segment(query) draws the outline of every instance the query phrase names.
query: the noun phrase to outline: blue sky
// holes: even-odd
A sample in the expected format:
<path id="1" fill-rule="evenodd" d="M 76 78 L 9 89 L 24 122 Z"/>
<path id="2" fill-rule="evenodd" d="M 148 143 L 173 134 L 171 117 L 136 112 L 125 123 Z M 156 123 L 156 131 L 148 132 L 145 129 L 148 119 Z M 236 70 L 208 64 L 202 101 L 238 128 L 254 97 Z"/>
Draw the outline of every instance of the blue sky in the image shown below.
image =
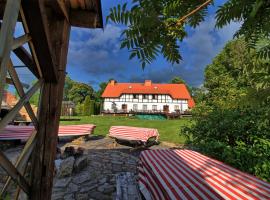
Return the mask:
<path id="1" fill-rule="evenodd" d="M 98 84 L 111 78 L 115 79 L 119 82 L 142 82 L 146 79 L 150 79 L 155 82 L 167 82 L 175 76 L 181 76 L 190 86 L 199 86 L 203 83 L 204 75 L 203 73 L 204 69 L 219 52 L 228 41 L 232 39 L 233 35 L 240 25 L 239 23 L 233 23 L 221 29 L 215 29 L 215 23 L 214 14 L 218 6 L 222 5 L 224 1 L 218 0 L 215 4 L 209 8 L 209 14 L 205 22 L 202 22 L 195 30 L 187 27 L 188 33 L 188 37 L 180 45 L 180 49 L 183 59 L 181 63 L 173 66 L 165 60 L 160 55 L 157 60 L 150 65 L 146 66 L 145 70 L 142 70 L 140 63 L 135 59 L 129 60 L 129 53 L 127 49 L 120 50 L 120 41 L 121 27 L 110 23 L 105 25 L 104 30 L 98 29 L 88 29 L 72 28 L 69 50 L 67 71 L 70 77 L 74 80 L 90 84 L 97 90 Z M 119 0 L 102 0 L 102 6 L 104 22 L 109 12 L 109 8 L 117 4 L 127 2 Z M 23 69 L 20 73 L 25 80 L 32 79 L 28 72 Z M 15 33 L 20 36 L 20 29 Z M 16 64 L 20 64 L 18 61 Z"/>

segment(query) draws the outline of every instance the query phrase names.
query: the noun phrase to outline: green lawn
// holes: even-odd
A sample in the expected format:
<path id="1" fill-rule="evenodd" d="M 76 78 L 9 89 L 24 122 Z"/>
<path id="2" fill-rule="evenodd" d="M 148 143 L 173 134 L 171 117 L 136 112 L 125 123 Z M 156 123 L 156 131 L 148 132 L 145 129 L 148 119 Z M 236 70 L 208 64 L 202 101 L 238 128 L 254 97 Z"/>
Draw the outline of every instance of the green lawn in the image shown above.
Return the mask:
<path id="1" fill-rule="evenodd" d="M 95 130 L 95 134 L 98 135 L 107 135 L 110 127 L 116 125 L 143 127 L 150 128 L 154 128 L 158 129 L 160 136 L 160 140 L 174 143 L 183 144 L 185 143 L 185 139 L 182 135 L 178 134 L 180 133 L 180 128 L 191 123 L 190 119 L 167 120 L 144 120 L 133 118 L 124 117 L 102 116 L 88 116 L 86 117 L 71 117 L 74 118 L 80 118 L 80 121 L 61 121 L 62 126 L 63 125 L 72 124 L 94 124 L 97 126 Z"/>

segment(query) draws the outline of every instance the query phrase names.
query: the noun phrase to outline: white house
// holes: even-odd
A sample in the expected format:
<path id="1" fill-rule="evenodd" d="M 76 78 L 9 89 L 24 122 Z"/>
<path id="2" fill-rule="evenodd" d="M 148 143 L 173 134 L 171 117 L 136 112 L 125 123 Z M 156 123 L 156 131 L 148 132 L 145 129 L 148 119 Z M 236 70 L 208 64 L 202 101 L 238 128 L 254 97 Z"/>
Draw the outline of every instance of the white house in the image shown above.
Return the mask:
<path id="1" fill-rule="evenodd" d="M 165 112 L 169 113 L 176 112 L 183 112 L 195 106 L 195 104 L 189 93 L 189 92 L 185 84 L 156 84 L 151 82 L 151 80 L 146 80 L 145 83 L 118 83 L 114 80 L 109 82 L 102 95 L 104 102 L 103 108 L 104 112 L 116 113 L 141 112 Z"/>

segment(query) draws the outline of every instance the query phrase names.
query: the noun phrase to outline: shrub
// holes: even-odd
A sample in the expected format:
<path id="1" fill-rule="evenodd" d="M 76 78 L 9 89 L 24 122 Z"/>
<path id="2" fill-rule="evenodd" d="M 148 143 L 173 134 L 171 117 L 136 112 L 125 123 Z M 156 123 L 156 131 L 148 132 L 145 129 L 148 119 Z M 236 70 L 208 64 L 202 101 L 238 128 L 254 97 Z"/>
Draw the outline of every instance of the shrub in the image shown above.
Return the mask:
<path id="1" fill-rule="evenodd" d="M 255 109 L 247 108 L 245 109 L 224 110 L 214 109 L 206 115 L 199 115 L 199 113 L 195 114 L 195 123 L 190 127 L 186 127 L 182 130 L 187 138 L 189 143 L 191 143 L 193 147 L 205 154 L 231 165 L 241 170 L 255 175 L 265 180 L 270 181 L 270 130 L 268 114 L 269 114 L 268 109 L 264 108 Z"/>

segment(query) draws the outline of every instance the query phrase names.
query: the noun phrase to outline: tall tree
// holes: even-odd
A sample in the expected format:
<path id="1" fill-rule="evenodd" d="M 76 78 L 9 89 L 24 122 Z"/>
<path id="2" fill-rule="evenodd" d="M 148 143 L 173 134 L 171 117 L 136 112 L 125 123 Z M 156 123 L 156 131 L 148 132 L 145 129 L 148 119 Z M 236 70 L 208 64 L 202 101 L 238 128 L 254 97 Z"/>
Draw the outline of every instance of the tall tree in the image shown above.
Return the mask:
<path id="1" fill-rule="evenodd" d="M 87 96 L 90 96 L 91 99 L 95 98 L 94 97 L 94 91 L 92 87 L 88 85 L 83 83 L 75 82 L 72 87 L 69 91 L 67 96 L 68 98 L 68 99 L 72 100 L 75 104 L 79 103 L 83 103 L 83 102 Z"/>
<path id="2" fill-rule="evenodd" d="M 97 92 L 96 93 L 96 101 L 100 102 L 101 101 L 101 97 L 108 83 L 104 82 L 102 82 L 99 84 L 99 88 Z"/>

